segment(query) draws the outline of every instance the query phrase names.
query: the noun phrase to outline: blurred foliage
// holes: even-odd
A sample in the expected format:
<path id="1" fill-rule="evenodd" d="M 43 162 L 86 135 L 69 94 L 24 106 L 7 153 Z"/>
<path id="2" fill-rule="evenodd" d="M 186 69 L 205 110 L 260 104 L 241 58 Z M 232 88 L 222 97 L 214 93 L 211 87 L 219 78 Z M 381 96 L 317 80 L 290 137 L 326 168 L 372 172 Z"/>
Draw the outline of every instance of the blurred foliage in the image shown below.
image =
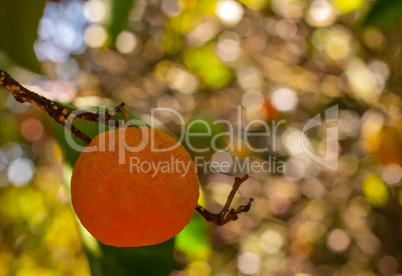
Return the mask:
<path id="1" fill-rule="evenodd" d="M 125 29 L 127 25 L 129 20 L 129 16 L 135 1 L 133 0 L 126 0 L 114 1 L 110 0 L 105 5 L 108 12 L 109 17 L 106 18 L 107 24 L 106 22 L 107 29 L 111 37 L 112 44 L 114 44 L 118 35 Z"/>
<path id="2" fill-rule="evenodd" d="M 362 23 L 363 27 L 375 27 L 386 28 L 388 29 L 394 26 L 401 21 L 402 17 L 402 5 L 401 1 L 395 0 L 390 0 L 388 1 L 375 1 L 371 8 L 364 19 Z"/>
<path id="3" fill-rule="evenodd" d="M 186 228 L 174 239 L 159 245 L 142 248 L 116 248 L 100 244 L 81 227 L 70 206 L 68 189 L 71 170 L 79 154 L 66 143 L 63 129 L 34 107 L 16 102 L 1 89 L 0 104 L 0 275 L 130 275 L 273 275 L 328 275 L 343 276 L 402 275 L 402 269 L 402 168 L 402 102 L 401 1 L 291 0 L 270 0 L 134 1 L 66 0 L 45 2 L 41 1 L 0 1 L 0 20 L 2 27 L 0 65 L 25 86 L 51 99 L 80 107 L 114 106 L 123 101 L 133 116 L 178 137 L 184 132 L 176 114 L 165 112 L 152 114 L 151 107 L 172 108 L 182 115 L 188 133 L 206 133 L 206 125 L 211 126 L 211 134 L 200 137 L 188 136 L 184 144 L 194 158 L 210 161 L 250 160 L 256 164 L 269 163 L 269 172 L 250 172 L 250 179 L 240 189 L 234 204 L 243 204 L 250 195 L 255 198 L 254 207 L 237 221 L 221 227 L 208 224 L 197 213 Z M 312 161 L 304 152 L 300 142 L 303 134 L 308 148 L 317 154 L 325 152 L 327 124 L 322 125 L 303 133 L 303 127 L 309 120 L 334 105 L 339 106 L 339 168 L 334 172 Z M 209 170 L 199 172 L 203 196 L 200 203 L 217 212 L 225 202 L 233 180 L 231 172 L 216 173 Z M 90 136 L 105 130 L 93 123 L 76 122 L 77 126 Z M 259 153 L 247 148 L 243 135 L 246 128 L 248 133 L 258 134 L 248 139 L 255 148 L 268 147 L 268 151 Z M 226 152 L 212 151 L 196 152 L 189 147 L 206 148 L 220 134 L 217 145 Z M 227 125 L 216 120 L 225 120 L 233 126 L 235 135 L 229 138 Z M 270 136 L 258 136 L 266 131 L 261 121 L 270 125 Z M 40 72 L 36 57 L 40 60 L 44 77 L 28 71 Z M 284 162 L 286 170 L 278 173 L 278 162 Z"/>
<path id="4" fill-rule="evenodd" d="M 219 89 L 225 87 L 229 82 L 231 77 L 231 73 L 230 69 L 222 64 L 216 57 L 213 48 L 209 45 L 206 44 L 200 48 L 190 49 L 192 48 L 187 49 L 183 54 L 184 63 L 190 72 L 196 73 L 201 79 L 206 86 L 215 89 Z"/>
<path id="5" fill-rule="evenodd" d="M 200 260 L 207 261 L 210 256 L 211 252 L 211 247 L 208 235 L 207 234 L 208 232 L 205 220 L 199 213 L 195 213 L 194 217 L 181 233 L 176 236 L 175 245 L 177 250 L 184 252 L 190 260 Z"/>
<path id="6" fill-rule="evenodd" d="M 349 13 L 354 11 L 358 9 L 363 5 L 365 1 L 363 0 L 356 0 L 352 1 L 342 0 L 335 0 L 335 3 L 342 13 Z"/>
<path id="7" fill-rule="evenodd" d="M 32 1 L 14 0 L 16 1 L 0 0 L 0 24 L 3 28 L 1 33 L 2 37 L 0 40 L 0 50 L 2 50 L 18 64 L 36 73 L 40 73 L 40 66 L 34 51 L 34 43 L 38 36 L 37 31 L 39 22 L 43 14 L 46 2 L 45 0 Z"/>

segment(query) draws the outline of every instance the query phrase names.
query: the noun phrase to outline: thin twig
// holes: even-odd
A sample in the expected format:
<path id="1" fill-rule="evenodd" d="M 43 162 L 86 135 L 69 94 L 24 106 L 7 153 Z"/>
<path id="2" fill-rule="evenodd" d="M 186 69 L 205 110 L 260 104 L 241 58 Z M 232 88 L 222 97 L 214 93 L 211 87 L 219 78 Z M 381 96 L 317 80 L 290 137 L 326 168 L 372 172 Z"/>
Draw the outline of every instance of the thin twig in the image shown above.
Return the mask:
<path id="1" fill-rule="evenodd" d="M 236 210 L 234 209 L 229 209 L 235 195 L 241 184 L 245 182 L 248 178 L 248 174 L 242 177 L 243 178 L 236 177 L 231 191 L 228 196 L 227 200 L 220 213 L 214 214 L 210 212 L 198 204 L 195 210 L 200 213 L 206 220 L 220 226 L 225 224 L 230 221 L 238 220 L 238 214 L 245 212 L 248 212 L 254 199 L 250 198 L 248 204 L 239 206 Z"/>
<path id="2" fill-rule="evenodd" d="M 24 87 L 6 72 L 0 69 L 0 85 L 4 87 L 17 101 L 21 103 L 28 102 L 43 110 L 58 123 L 66 127 L 77 137 L 87 144 L 91 143 L 91 139 L 79 129 L 72 125 L 69 119 L 78 120 L 84 120 L 108 125 L 112 124 L 117 127 L 120 123 L 116 120 L 110 120 L 117 112 L 123 114 L 125 121 L 129 120 L 128 114 L 124 107 L 124 102 L 114 108 L 105 112 L 105 114 L 86 111 L 84 110 L 76 109 L 64 106 L 56 102 L 50 100 Z"/>

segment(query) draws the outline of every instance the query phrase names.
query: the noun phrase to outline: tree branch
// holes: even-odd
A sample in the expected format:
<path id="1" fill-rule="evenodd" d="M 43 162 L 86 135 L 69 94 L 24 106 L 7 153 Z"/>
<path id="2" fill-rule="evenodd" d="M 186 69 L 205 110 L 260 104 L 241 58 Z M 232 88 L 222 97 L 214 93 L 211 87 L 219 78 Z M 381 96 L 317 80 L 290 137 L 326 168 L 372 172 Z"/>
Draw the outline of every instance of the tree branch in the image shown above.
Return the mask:
<path id="1" fill-rule="evenodd" d="M 227 200 L 220 213 L 214 214 L 208 211 L 200 205 L 198 204 L 195 210 L 200 213 L 206 220 L 215 224 L 219 226 L 223 225 L 230 221 L 238 220 L 238 214 L 245 212 L 248 212 L 254 199 L 250 198 L 248 204 L 239 206 L 237 209 L 229 209 L 235 195 L 241 184 L 245 182 L 249 178 L 247 174 L 241 178 L 240 177 L 236 177 L 231 191 L 228 196 Z"/>
<path id="2" fill-rule="evenodd" d="M 70 130 L 73 134 L 87 144 L 91 143 L 91 139 L 79 129 L 72 125 L 72 120 L 85 120 L 101 124 L 119 126 L 119 121 L 110 119 L 117 113 L 121 113 L 123 116 L 126 123 L 130 120 L 129 115 L 125 108 L 123 103 L 105 112 L 105 114 L 86 111 L 72 108 L 64 106 L 56 102 L 50 100 L 34 92 L 29 90 L 24 87 L 14 79 L 5 71 L 0 69 L 0 85 L 4 87 L 17 101 L 21 103 L 28 102 L 43 110 L 58 123 Z M 253 198 L 250 198 L 249 202 L 245 205 L 241 205 L 236 209 L 229 209 L 235 195 L 241 184 L 248 179 L 248 174 L 241 178 L 236 177 L 233 187 L 221 212 L 217 214 L 213 214 L 198 204 L 195 211 L 199 212 L 206 220 L 218 225 L 223 225 L 232 220 L 237 220 L 238 214 L 249 211 Z"/>
<path id="3" fill-rule="evenodd" d="M 117 113 L 122 113 L 126 121 L 128 114 L 124 107 L 124 102 L 110 110 L 105 112 L 105 114 L 86 111 L 84 110 L 70 108 L 48 99 L 34 92 L 29 90 L 24 87 L 14 79 L 5 71 L 0 69 L 0 85 L 4 87 L 17 101 L 21 103 L 28 102 L 43 110 L 58 123 L 66 127 L 77 137 L 87 144 L 91 143 L 91 139 L 85 134 L 73 125 L 69 119 L 76 120 L 85 120 L 97 123 L 101 123 L 107 125 L 113 123 L 113 125 L 118 126 L 119 125 L 117 120 L 110 120 Z"/>

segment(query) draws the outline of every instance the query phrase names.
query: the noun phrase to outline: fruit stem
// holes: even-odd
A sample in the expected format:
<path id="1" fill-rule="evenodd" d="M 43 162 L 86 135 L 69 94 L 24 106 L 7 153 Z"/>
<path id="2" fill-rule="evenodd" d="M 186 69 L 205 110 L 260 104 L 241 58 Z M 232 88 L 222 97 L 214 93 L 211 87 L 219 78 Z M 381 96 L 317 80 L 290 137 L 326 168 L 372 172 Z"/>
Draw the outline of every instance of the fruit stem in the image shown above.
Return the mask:
<path id="1" fill-rule="evenodd" d="M 121 104 L 115 107 L 116 112 L 121 113 L 123 116 L 125 124 L 126 123 L 130 121 L 131 120 L 130 116 L 125 107 L 125 103 L 121 103 Z"/>
<path id="2" fill-rule="evenodd" d="M 241 178 L 240 177 L 236 177 L 231 191 L 228 196 L 227 200 L 220 213 L 214 214 L 210 212 L 198 204 L 195 210 L 200 213 L 206 220 L 220 226 L 225 224 L 230 221 L 237 220 L 238 218 L 238 214 L 245 212 L 248 212 L 254 199 L 250 198 L 248 204 L 239 206 L 236 210 L 234 209 L 229 209 L 235 195 L 241 184 L 245 182 L 249 178 L 247 174 Z"/>

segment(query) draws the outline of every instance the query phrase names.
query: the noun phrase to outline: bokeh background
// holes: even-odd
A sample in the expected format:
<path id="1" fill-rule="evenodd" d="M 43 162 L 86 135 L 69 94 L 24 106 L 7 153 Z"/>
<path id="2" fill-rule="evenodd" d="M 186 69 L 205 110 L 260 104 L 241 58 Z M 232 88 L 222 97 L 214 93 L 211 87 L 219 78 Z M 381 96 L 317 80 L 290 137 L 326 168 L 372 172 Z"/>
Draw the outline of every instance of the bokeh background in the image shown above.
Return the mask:
<path id="1" fill-rule="evenodd" d="M 28 104 L 19 104 L 1 88 L 0 105 L 0 275 L 220 275 L 324 275 L 349 276 L 402 275 L 402 191 L 401 187 L 402 165 L 401 75 L 402 1 L 334 0 L 200 0 L 123 0 L 119 1 L 103 0 L 17 1 L 0 0 L 0 66 L 28 88 L 50 99 L 78 107 L 106 105 L 111 107 L 124 102 L 132 115 L 149 124 L 151 107 L 170 107 L 181 113 L 187 124 L 201 118 L 211 125 L 213 134 L 224 132 L 225 128 L 212 124 L 216 119 L 230 120 L 236 127 L 243 128 L 252 120 L 275 121 L 286 120 L 277 133 L 277 150 L 261 154 L 250 151 L 244 147 L 230 149 L 231 156 L 261 162 L 273 156 L 285 163 L 286 170 L 283 174 L 265 173 L 250 173 L 250 178 L 241 188 L 233 204 L 245 204 L 249 196 L 255 198 L 252 209 L 235 221 L 221 227 L 208 224 L 197 213 L 185 230 L 175 238 L 161 245 L 142 248 L 115 248 L 101 245 L 82 229 L 71 208 L 68 188 L 72 167 L 78 155 L 66 145 L 60 128 L 42 111 Z M 331 171 L 311 160 L 301 149 L 302 128 L 309 119 L 335 104 L 339 106 L 339 170 Z M 233 176 L 208 172 L 199 174 L 203 193 L 200 202 L 212 211 L 220 211 L 233 182 Z M 325 151 L 327 124 L 307 132 L 306 139 L 312 151 L 319 153 Z M 181 129 L 176 116 L 157 116 L 157 127 L 179 137 Z M 221 160 L 229 155 L 210 151 L 201 154 L 206 160 Z M 87 123 L 80 126 L 85 133 L 97 133 L 97 125 Z M 209 145 L 210 141 L 206 136 L 191 141 L 198 146 Z M 194 132 L 205 132 L 205 126 L 196 123 L 191 126 Z M 237 105 L 242 107 L 241 123 L 236 125 Z M 264 131 L 259 124 L 252 124 L 252 132 Z M 229 142 L 224 139 L 220 143 L 224 146 Z M 201 155 L 191 151 L 193 158 Z"/>

